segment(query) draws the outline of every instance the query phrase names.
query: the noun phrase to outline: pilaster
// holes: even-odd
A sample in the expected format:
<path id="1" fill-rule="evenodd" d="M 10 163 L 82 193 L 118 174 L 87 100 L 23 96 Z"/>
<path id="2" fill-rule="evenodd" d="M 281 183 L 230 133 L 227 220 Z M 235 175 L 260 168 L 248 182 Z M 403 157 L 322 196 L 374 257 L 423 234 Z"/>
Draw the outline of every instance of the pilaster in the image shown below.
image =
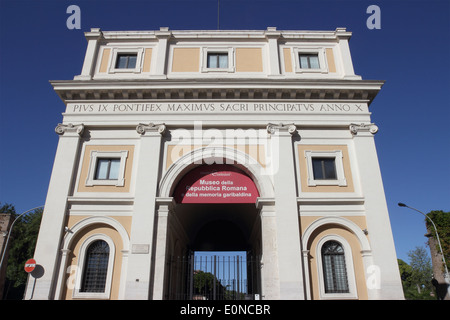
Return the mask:
<path id="1" fill-rule="evenodd" d="M 270 71 L 269 76 L 279 76 L 280 74 L 280 63 L 278 45 L 278 40 L 281 36 L 281 31 L 277 31 L 275 27 L 268 27 L 266 31 L 265 32 L 265 36 L 268 42 L 269 54 L 269 64 L 270 68 L 269 69 Z"/>
<path id="2" fill-rule="evenodd" d="M 258 198 L 256 205 L 260 211 L 262 242 L 261 281 L 262 295 L 262 299 L 267 300 L 276 300 L 280 299 L 280 279 L 278 261 L 277 226 L 275 208 L 275 200 L 272 198 L 269 199 L 265 198 Z"/>
<path id="3" fill-rule="evenodd" d="M 338 43 L 340 50 L 341 61 L 340 61 L 339 65 L 341 65 L 344 73 L 344 79 L 350 79 L 361 80 L 361 76 L 355 75 L 350 51 L 349 46 L 349 37 L 347 32 L 343 29 L 336 29 L 336 34 L 339 40 Z"/>
<path id="4" fill-rule="evenodd" d="M 28 282 L 25 299 L 29 299 L 44 300 L 58 298 L 54 296 L 55 286 L 58 278 L 59 262 L 61 258 L 60 248 L 61 238 L 63 236 L 67 203 L 67 198 L 70 194 L 72 185 L 72 180 L 75 176 L 74 172 L 78 158 L 80 139 L 84 131 L 84 125 L 62 124 L 58 124 L 54 131 L 60 136 L 57 149 L 53 168 L 42 218 L 41 226 L 34 255 L 36 261 L 44 270 L 42 277 L 33 281 Z M 58 235 L 56 239 L 54 235 Z"/>
<path id="5" fill-rule="evenodd" d="M 86 32 L 85 35 L 88 42 L 85 58 L 82 69 L 81 75 L 75 76 L 73 80 L 91 80 L 93 75 L 98 53 L 98 48 L 99 40 L 103 38 L 103 34 L 99 28 L 92 28 L 90 32 Z"/>
<path id="6" fill-rule="evenodd" d="M 280 298 L 284 300 L 297 299 L 304 299 L 304 291 L 300 236 L 300 230 L 298 210 L 296 198 L 297 194 L 296 177 L 295 173 L 296 169 L 294 161 L 294 154 L 292 136 L 297 133 L 297 127 L 293 124 L 268 124 L 267 130 L 270 135 L 274 185 L 277 234 L 278 261 L 280 281 Z"/>
<path id="7" fill-rule="evenodd" d="M 157 198 L 156 201 L 157 205 L 156 230 L 155 243 L 154 266 L 153 297 L 152 295 L 153 300 L 164 300 L 165 279 L 166 271 L 165 273 L 167 246 L 168 224 L 169 214 L 173 211 L 175 204 L 175 200 L 171 197 L 167 198 Z"/>
<path id="8" fill-rule="evenodd" d="M 354 148 L 360 176 L 361 189 L 365 200 L 364 205 L 366 213 L 367 229 L 370 237 L 371 255 L 367 253 L 363 254 L 366 271 L 366 278 L 371 276 L 374 281 L 368 281 L 368 294 L 370 299 L 403 299 L 403 294 L 392 233 L 383 185 L 374 139 L 374 134 L 378 131 L 378 127 L 373 124 L 350 124 L 350 130 L 353 135 Z"/>
<path id="9" fill-rule="evenodd" d="M 162 78 L 166 78 L 166 70 L 167 56 L 168 41 L 172 35 L 172 33 L 168 27 L 161 27 L 159 31 L 155 31 L 155 36 L 159 39 L 158 44 L 156 50 L 157 50 L 156 57 L 156 62 L 154 70 L 152 73 L 153 76 L 158 76 Z"/>
<path id="10" fill-rule="evenodd" d="M 131 252 L 129 253 L 125 294 L 125 299 L 142 300 L 149 299 L 151 280 L 151 271 L 152 249 L 154 245 L 154 228 L 156 209 L 156 197 L 158 181 L 158 175 L 161 156 L 160 152 L 161 148 L 161 137 L 164 133 L 166 128 L 164 124 L 141 124 L 136 127 L 136 131 L 141 137 L 139 145 L 137 165 L 137 169 L 139 173 L 136 177 L 135 194 L 131 231 Z"/>

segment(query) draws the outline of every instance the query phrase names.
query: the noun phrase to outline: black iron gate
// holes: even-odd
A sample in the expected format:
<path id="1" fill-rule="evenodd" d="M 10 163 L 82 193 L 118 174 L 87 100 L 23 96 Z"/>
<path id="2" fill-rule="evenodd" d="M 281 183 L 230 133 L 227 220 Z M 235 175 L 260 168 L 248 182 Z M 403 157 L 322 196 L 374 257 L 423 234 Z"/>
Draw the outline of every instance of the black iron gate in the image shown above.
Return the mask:
<path id="1" fill-rule="evenodd" d="M 166 299 L 175 300 L 248 300 L 259 299 L 260 295 L 260 261 L 259 256 L 255 256 L 248 253 L 224 254 L 223 255 L 215 254 L 199 253 L 201 254 L 192 254 L 185 257 L 173 257 L 168 260 L 168 278 L 166 294 Z"/>

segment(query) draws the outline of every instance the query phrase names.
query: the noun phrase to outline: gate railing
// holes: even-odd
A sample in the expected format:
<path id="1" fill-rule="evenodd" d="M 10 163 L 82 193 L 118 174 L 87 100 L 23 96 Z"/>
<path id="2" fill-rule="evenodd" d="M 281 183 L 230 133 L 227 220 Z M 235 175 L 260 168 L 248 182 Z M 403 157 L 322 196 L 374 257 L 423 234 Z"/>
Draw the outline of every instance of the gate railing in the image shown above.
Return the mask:
<path id="1" fill-rule="evenodd" d="M 173 257 L 168 260 L 168 280 L 166 294 L 166 299 L 177 300 L 252 300 L 259 297 L 260 291 L 260 261 L 258 256 L 246 255 L 192 255 L 185 257 Z"/>

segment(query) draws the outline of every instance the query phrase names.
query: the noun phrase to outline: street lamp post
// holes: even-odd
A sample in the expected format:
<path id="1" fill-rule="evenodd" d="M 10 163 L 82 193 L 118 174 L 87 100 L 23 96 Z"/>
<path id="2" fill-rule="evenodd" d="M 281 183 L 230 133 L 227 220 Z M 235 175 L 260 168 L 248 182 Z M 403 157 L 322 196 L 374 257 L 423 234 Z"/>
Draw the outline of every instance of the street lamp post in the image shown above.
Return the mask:
<path id="1" fill-rule="evenodd" d="M 5 244 L 2 256 L 0 262 L 0 271 L 2 267 L 2 266 L 6 251 L 7 251 L 8 244 L 13 227 L 16 221 L 18 220 L 27 213 L 37 209 L 43 208 L 45 206 L 40 206 L 31 209 L 24 212 L 18 216 L 16 218 L 11 225 L 11 226 L 8 232 L 8 236 Z"/>
<path id="2" fill-rule="evenodd" d="M 415 208 L 409 206 L 403 203 L 399 202 L 398 205 L 400 207 L 406 207 L 420 213 L 426 217 L 432 224 L 435 230 L 436 236 L 441 253 L 444 266 L 445 270 L 445 280 L 447 284 L 447 293 L 450 297 L 450 278 L 448 269 L 446 263 L 444 254 L 442 248 L 438 233 L 436 226 L 431 218 L 427 215 L 421 211 Z"/>

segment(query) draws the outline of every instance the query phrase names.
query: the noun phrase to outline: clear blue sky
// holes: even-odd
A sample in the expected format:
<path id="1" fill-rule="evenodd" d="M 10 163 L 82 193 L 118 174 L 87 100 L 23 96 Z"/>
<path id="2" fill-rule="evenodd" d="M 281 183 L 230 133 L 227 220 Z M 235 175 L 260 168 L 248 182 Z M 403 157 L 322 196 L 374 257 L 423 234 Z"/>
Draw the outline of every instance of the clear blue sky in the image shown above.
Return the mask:
<path id="1" fill-rule="evenodd" d="M 423 216 L 411 210 L 397 207 L 397 202 L 402 201 L 423 211 L 438 210 L 450 211 L 450 1 L 422 1 L 392 0 L 388 1 L 342 0 L 325 1 L 277 0 L 220 0 L 220 29 L 265 29 L 270 25 L 282 30 L 333 30 L 337 27 L 345 27 L 353 33 L 350 45 L 355 71 L 365 79 L 386 80 L 384 87 L 371 105 L 372 119 L 380 129 L 375 137 L 398 257 L 408 262 L 407 251 L 425 245 Z M 64 105 L 47 81 L 73 79 L 74 75 L 80 74 L 87 43 L 82 33 L 98 26 L 104 30 L 156 30 L 165 25 L 173 30 L 192 29 L 217 29 L 217 0 L 91 1 L 42 1 L 0 0 L 0 202 L 14 204 L 18 213 L 44 204 L 58 139 L 53 129 L 62 119 Z M 81 30 L 66 29 L 66 8 L 73 3 L 81 8 Z M 381 30 L 369 30 L 366 26 L 367 6 L 377 4 L 381 10 Z"/>

